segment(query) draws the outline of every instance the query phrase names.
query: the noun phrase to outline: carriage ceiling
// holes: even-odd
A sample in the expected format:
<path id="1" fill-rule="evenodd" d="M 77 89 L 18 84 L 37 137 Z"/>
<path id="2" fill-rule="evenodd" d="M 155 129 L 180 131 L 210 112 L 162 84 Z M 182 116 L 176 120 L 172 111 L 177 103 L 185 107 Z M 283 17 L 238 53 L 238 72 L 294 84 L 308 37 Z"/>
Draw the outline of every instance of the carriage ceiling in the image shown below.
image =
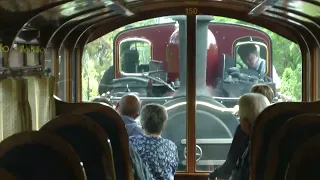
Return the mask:
<path id="1" fill-rule="evenodd" d="M 160 16 L 179 14 L 185 14 L 185 8 L 190 7 L 199 9 L 199 14 L 207 14 L 223 16 L 239 19 L 265 27 L 299 43 L 303 49 L 307 50 L 313 47 L 319 46 L 320 38 L 320 18 L 320 0 L 191 0 L 187 1 L 177 0 L 119 0 L 115 1 L 107 0 L 0 0 L 0 40 L 3 44 L 10 45 L 14 42 L 35 43 L 45 46 L 52 45 L 58 47 L 62 45 L 74 47 L 78 44 L 89 42 L 123 25 L 139 20 Z"/>

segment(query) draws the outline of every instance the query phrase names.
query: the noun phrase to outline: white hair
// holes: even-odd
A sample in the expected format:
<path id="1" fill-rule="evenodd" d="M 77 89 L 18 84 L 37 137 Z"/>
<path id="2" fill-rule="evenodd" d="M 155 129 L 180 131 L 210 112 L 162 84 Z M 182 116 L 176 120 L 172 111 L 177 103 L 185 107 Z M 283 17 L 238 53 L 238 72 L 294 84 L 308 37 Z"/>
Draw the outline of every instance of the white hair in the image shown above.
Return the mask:
<path id="1" fill-rule="evenodd" d="M 266 107 L 270 105 L 270 101 L 268 100 L 266 96 L 256 93 L 248 93 L 240 97 L 238 104 L 239 104 L 239 114 L 240 118 L 247 119 L 250 123 L 254 123 L 254 122 L 258 116 Z"/>
<path id="2" fill-rule="evenodd" d="M 147 104 L 142 108 L 140 118 L 141 116 L 141 123 L 144 128 L 145 131 L 149 133 L 161 133 L 162 130 L 166 121 L 167 121 L 168 117 L 167 111 L 164 106 L 157 104 Z"/>

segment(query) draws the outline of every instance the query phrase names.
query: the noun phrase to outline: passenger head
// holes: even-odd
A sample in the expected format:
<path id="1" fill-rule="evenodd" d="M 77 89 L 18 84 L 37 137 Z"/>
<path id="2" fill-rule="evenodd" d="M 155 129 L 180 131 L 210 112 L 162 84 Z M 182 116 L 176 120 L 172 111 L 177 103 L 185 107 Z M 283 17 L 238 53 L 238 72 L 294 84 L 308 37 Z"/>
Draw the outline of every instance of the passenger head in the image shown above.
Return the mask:
<path id="1" fill-rule="evenodd" d="M 140 108 L 140 101 L 138 97 L 136 95 L 132 94 L 129 94 L 122 97 L 117 105 L 116 109 L 119 114 L 121 115 L 128 116 L 132 118 L 136 118 L 139 114 Z"/>
<path id="2" fill-rule="evenodd" d="M 164 106 L 156 104 L 147 104 L 142 108 L 141 113 L 140 115 L 142 128 L 144 129 L 145 133 L 145 134 L 160 135 L 163 129 L 165 128 L 168 117 L 167 111 Z"/>
<path id="3" fill-rule="evenodd" d="M 258 84 L 254 85 L 251 89 L 251 92 L 254 93 L 262 94 L 263 95 L 267 97 L 267 98 L 270 102 L 271 103 L 273 102 L 274 94 L 274 93 L 271 87 L 265 84 Z"/>
<path id="4" fill-rule="evenodd" d="M 258 57 L 258 51 L 256 45 L 252 44 L 244 44 L 246 45 L 241 45 L 238 49 L 238 51 L 237 51 L 239 55 L 242 60 L 249 68 L 254 68 L 257 63 L 259 58 Z"/>
<path id="5" fill-rule="evenodd" d="M 270 103 L 266 96 L 256 93 L 248 93 L 240 97 L 238 104 L 239 104 L 239 112 L 240 122 L 241 128 L 245 133 L 250 134 L 251 131 L 255 121 L 258 116 L 266 107 L 270 105 Z"/>
<path id="6" fill-rule="evenodd" d="M 102 97 L 99 97 L 94 99 L 93 98 L 92 102 L 104 103 L 112 107 L 113 106 L 111 102 L 106 98 Z"/>

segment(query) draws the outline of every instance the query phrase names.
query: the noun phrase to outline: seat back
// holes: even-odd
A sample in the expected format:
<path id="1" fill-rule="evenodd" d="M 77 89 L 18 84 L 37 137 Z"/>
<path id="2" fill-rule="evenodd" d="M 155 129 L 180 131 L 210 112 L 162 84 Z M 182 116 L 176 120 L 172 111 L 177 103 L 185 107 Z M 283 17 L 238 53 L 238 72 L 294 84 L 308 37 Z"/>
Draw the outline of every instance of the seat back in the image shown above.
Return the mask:
<path id="1" fill-rule="evenodd" d="M 286 172 L 286 176 L 285 179 L 288 180 L 300 180 L 304 179 L 313 180 L 320 179 L 319 169 L 320 155 L 320 136 L 318 135 L 310 138 L 297 149 L 292 158 Z"/>
<path id="2" fill-rule="evenodd" d="M 252 180 L 260 179 L 258 180 L 264 179 L 264 175 L 266 164 L 266 156 L 268 152 L 268 149 L 270 141 L 275 132 L 279 130 L 281 126 L 287 122 L 291 118 L 297 115 L 305 113 L 320 113 L 319 102 L 285 102 L 281 103 L 277 103 L 270 106 L 265 109 L 257 118 L 252 132 L 250 150 L 250 166 L 251 176 Z"/>
<path id="3" fill-rule="evenodd" d="M 2 168 L 0 168 L 0 175 L 1 179 L 8 180 L 17 180 L 17 179 L 14 175 L 10 173 L 6 170 Z"/>
<path id="4" fill-rule="evenodd" d="M 15 175 L 20 180 L 25 180 L 29 179 L 36 180 L 85 180 L 85 175 L 80 164 L 80 161 L 72 147 L 62 139 L 49 133 L 30 131 L 32 132 L 22 132 L 9 137 L 0 143 L 0 168 L 6 169 L 10 173 Z"/>
<path id="5" fill-rule="evenodd" d="M 64 114 L 53 119 L 43 126 L 39 131 L 46 131 L 61 137 L 69 143 L 78 154 L 81 161 L 82 161 L 86 174 L 87 180 L 111 180 L 115 179 L 115 173 L 113 163 L 112 151 L 110 141 L 107 135 L 103 129 L 96 123 L 87 117 L 81 115 L 71 114 Z"/>
<path id="6" fill-rule="evenodd" d="M 129 141 L 127 132 L 125 126 L 124 122 L 119 114 L 113 109 L 111 107 L 96 103 L 67 103 L 60 101 L 56 99 L 56 111 L 58 115 L 65 113 L 71 113 L 84 115 L 90 118 L 99 124 L 106 131 L 111 142 L 114 162 L 116 174 L 116 179 L 122 179 L 133 180 L 132 167 L 129 154 Z"/>
<path id="7" fill-rule="evenodd" d="M 292 158 L 293 154 L 297 148 L 311 137 L 320 134 L 320 115 L 314 114 L 303 114 L 292 118 L 284 125 L 281 128 L 274 136 L 270 144 L 269 149 L 267 156 L 267 166 L 265 176 L 265 180 L 276 180 L 285 178 L 285 174 L 288 164 Z"/>

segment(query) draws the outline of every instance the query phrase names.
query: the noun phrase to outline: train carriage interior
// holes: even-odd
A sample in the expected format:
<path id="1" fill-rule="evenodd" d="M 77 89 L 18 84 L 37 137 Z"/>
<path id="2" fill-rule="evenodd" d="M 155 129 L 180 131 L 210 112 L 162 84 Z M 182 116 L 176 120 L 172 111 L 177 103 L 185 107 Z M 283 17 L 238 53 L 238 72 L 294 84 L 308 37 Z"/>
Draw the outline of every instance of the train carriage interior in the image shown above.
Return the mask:
<path id="1" fill-rule="evenodd" d="M 266 85 L 272 89 L 274 97 L 271 104 L 258 115 L 250 132 L 248 148 L 250 178 L 241 180 L 269 180 L 320 179 L 320 175 L 313 170 L 317 167 L 315 160 L 319 159 L 320 127 L 320 0 L 121 0 L 0 0 L 0 179 L 36 179 L 112 180 L 157 179 L 154 174 L 148 178 L 138 178 L 137 165 L 132 159 L 132 140 L 127 131 L 127 125 L 119 109 L 121 98 L 126 95 L 133 95 L 139 99 L 141 107 L 155 104 L 160 105 L 167 111 L 167 119 L 161 131 L 161 138 L 170 140 L 176 147 L 178 160 L 171 177 L 161 178 L 181 180 L 210 179 L 209 173 L 225 165 L 229 151 L 236 140 L 235 134 L 243 121 L 238 115 L 239 99 L 257 85 Z M 147 137 L 145 120 L 139 112 L 134 121 Z M 149 172 L 153 170 L 147 162 L 143 162 Z"/>

